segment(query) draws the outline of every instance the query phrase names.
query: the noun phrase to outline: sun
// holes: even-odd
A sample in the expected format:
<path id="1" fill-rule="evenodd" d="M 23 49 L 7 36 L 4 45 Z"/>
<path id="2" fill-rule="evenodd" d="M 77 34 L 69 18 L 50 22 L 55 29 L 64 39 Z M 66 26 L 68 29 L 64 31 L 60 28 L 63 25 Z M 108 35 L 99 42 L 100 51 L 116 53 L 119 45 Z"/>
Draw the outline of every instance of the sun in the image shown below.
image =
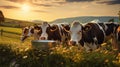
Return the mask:
<path id="1" fill-rule="evenodd" d="M 26 11 L 26 12 L 30 10 L 30 6 L 26 4 L 23 4 L 21 8 L 23 10 L 21 11 Z"/>

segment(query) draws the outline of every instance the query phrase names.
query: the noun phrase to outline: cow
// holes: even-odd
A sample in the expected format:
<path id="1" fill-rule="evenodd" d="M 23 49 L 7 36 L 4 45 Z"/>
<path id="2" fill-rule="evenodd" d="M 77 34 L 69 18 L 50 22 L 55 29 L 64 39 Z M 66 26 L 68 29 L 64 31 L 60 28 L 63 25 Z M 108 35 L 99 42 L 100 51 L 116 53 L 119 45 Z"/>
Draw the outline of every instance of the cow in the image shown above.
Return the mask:
<path id="1" fill-rule="evenodd" d="M 32 26 L 28 26 L 23 28 L 22 31 L 21 41 L 24 42 L 25 39 L 33 35 L 34 39 L 34 40 L 38 40 L 40 35 L 38 34 L 42 33 L 40 31 L 40 25 L 36 25 Z"/>
<path id="2" fill-rule="evenodd" d="M 120 37 L 116 35 L 118 35 L 117 31 L 119 24 L 110 20 L 109 22 L 101 22 L 98 20 L 97 22 L 103 29 L 105 33 L 105 41 L 103 42 L 107 42 L 111 39 L 112 48 L 115 49 L 116 49 L 120 50 L 118 47 L 118 44 L 120 44 L 118 41 L 118 39 L 116 38 Z"/>
<path id="3" fill-rule="evenodd" d="M 70 26 L 66 24 L 57 24 L 59 25 L 55 24 L 51 24 L 51 25 L 47 23 L 49 22 L 43 22 L 41 26 L 41 30 L 40 28 L 41 32 L 41 35 L 40 33 L 41 36 L 40 35 L 39 40 L 54 40 L 62 43 L 67 41 L 69 37 L 69 36 L 68 32 L 65 31 L 66 28 L 68 31 L 70 29 Z M 65 29 L 64 29 L 64 28 L 65 28 Z"/>
<path id="4" fill-rule="evenodd" d="M 117 37 L 117 29 L 119 26 L 119 24 L 114 22 L 104 22 L 102 23 L 97 23 L 102 27 L 103 27 L 105 34 L 105 42 L 106 42 L 111 39 L 112 41 L 111 42 L 113 49 L 119 49 L 117 48 L 117 44 L 118 44 L 116 39 Z"/>
<path id="5" fill-rule="evenodd" d="M 119 42 L 120 40 L 120 26 L 119 26 L 116 31 L 116 37 Z"/>
<path id="6" fill-rule="evenodd" d="M 97 49 L 100 45 L 101 44 L 104 42 L 105 34 L 102 27 L 97 23 L 91 23 L 93 22 L 88 23 L 83 26 L 82 24 L 77 21 L 74 21 L 71 25 L 70 30 L 68 31 L 70 34 L 70 38 L 71 36 L 69 43 L 71 45 L 75 45 L 75 44 L 79 46 L 85 47 L 86 51 L 90 50 L 93 49 L 91 50 Z"/>
<path id="7" fill-rule="evenodd" d="M 118 50 L 120 53 L 120 24 L 115 31 L 115 36 L 112 38 L 114 39 L 112 45 L 113 43 L 114 48 Z"/>

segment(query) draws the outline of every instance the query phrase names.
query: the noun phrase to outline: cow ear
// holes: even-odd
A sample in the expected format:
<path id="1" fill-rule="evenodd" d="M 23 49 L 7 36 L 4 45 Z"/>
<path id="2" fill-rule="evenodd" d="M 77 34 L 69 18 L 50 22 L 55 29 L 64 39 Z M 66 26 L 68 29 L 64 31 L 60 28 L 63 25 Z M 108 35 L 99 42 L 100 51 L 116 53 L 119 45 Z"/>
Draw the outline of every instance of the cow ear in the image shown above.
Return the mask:
<path id="1" fill-rule="evenodd" d="M 92 28 L 91 27 L 90 25 L 86 25 L 83 29 L 85 30 L 83 31 L 88 31 Z"/>
<path id="2" fill-rule="evenodd" d="M 70 30 L 70 26 L 63 26 L 64 31 L 69 32 Z"/>
<path id="3" fill-rule="evenodd" d="M 30 32 L 33 33 L 34 33 L 34 29 L 31 29 Z"/>
<path id="4" fill-rule="evenodd" d="M 35 23 L 34 25 L 34 29 L 37 29 L 38 27 Z"/>
<path id="5" fill-rule="evenodd" d="M 55 31 L 58 29 L 57 25 L 52 25 L 54 26 L 50 26 L 50 31 L 54 32 Z"/>
<path id="6" fill-rule="evenodd" d="M 69 31 L 70 29 L 70 25 L 66 25 L 62 24 L 60 25 L 64 28 L 62 29 Z"/>

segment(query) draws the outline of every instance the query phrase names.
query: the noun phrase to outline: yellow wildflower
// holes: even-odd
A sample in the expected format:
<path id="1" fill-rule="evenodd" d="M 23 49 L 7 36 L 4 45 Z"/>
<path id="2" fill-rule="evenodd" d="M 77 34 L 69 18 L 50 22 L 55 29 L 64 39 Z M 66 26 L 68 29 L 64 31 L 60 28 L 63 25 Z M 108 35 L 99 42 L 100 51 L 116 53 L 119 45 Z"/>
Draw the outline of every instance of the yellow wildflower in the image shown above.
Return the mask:
<path id="1" fill-rule="evenodd" d="M 108 58 L 107 60 L 106 58 L 105 63 L 109 62 Z"/>
<path id="2" fill-rule="evenodd" d="M 101 44 L 101 46 L 106 46 L 107 44 L 108 43 L 105 43 Z"/>

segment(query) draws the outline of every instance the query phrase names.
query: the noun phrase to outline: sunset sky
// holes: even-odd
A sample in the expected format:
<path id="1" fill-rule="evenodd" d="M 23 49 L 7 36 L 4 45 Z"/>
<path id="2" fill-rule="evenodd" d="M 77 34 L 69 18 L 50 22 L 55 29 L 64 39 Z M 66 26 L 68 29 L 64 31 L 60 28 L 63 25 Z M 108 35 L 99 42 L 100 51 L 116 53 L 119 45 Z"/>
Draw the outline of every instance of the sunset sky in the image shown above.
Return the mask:
<path id="1" fill-rule="evenodd" d="M 118 14 L 117 14 L 120 10 L 120 0 L 0 0 L 0 10 L 2 10 L 4 15 L 6 16 L 4 17 L 10 18 L 22 20 L 39 20 L 52 21 L 59 18 L 75 17 L 80 16 L 118 16 Z"/>

